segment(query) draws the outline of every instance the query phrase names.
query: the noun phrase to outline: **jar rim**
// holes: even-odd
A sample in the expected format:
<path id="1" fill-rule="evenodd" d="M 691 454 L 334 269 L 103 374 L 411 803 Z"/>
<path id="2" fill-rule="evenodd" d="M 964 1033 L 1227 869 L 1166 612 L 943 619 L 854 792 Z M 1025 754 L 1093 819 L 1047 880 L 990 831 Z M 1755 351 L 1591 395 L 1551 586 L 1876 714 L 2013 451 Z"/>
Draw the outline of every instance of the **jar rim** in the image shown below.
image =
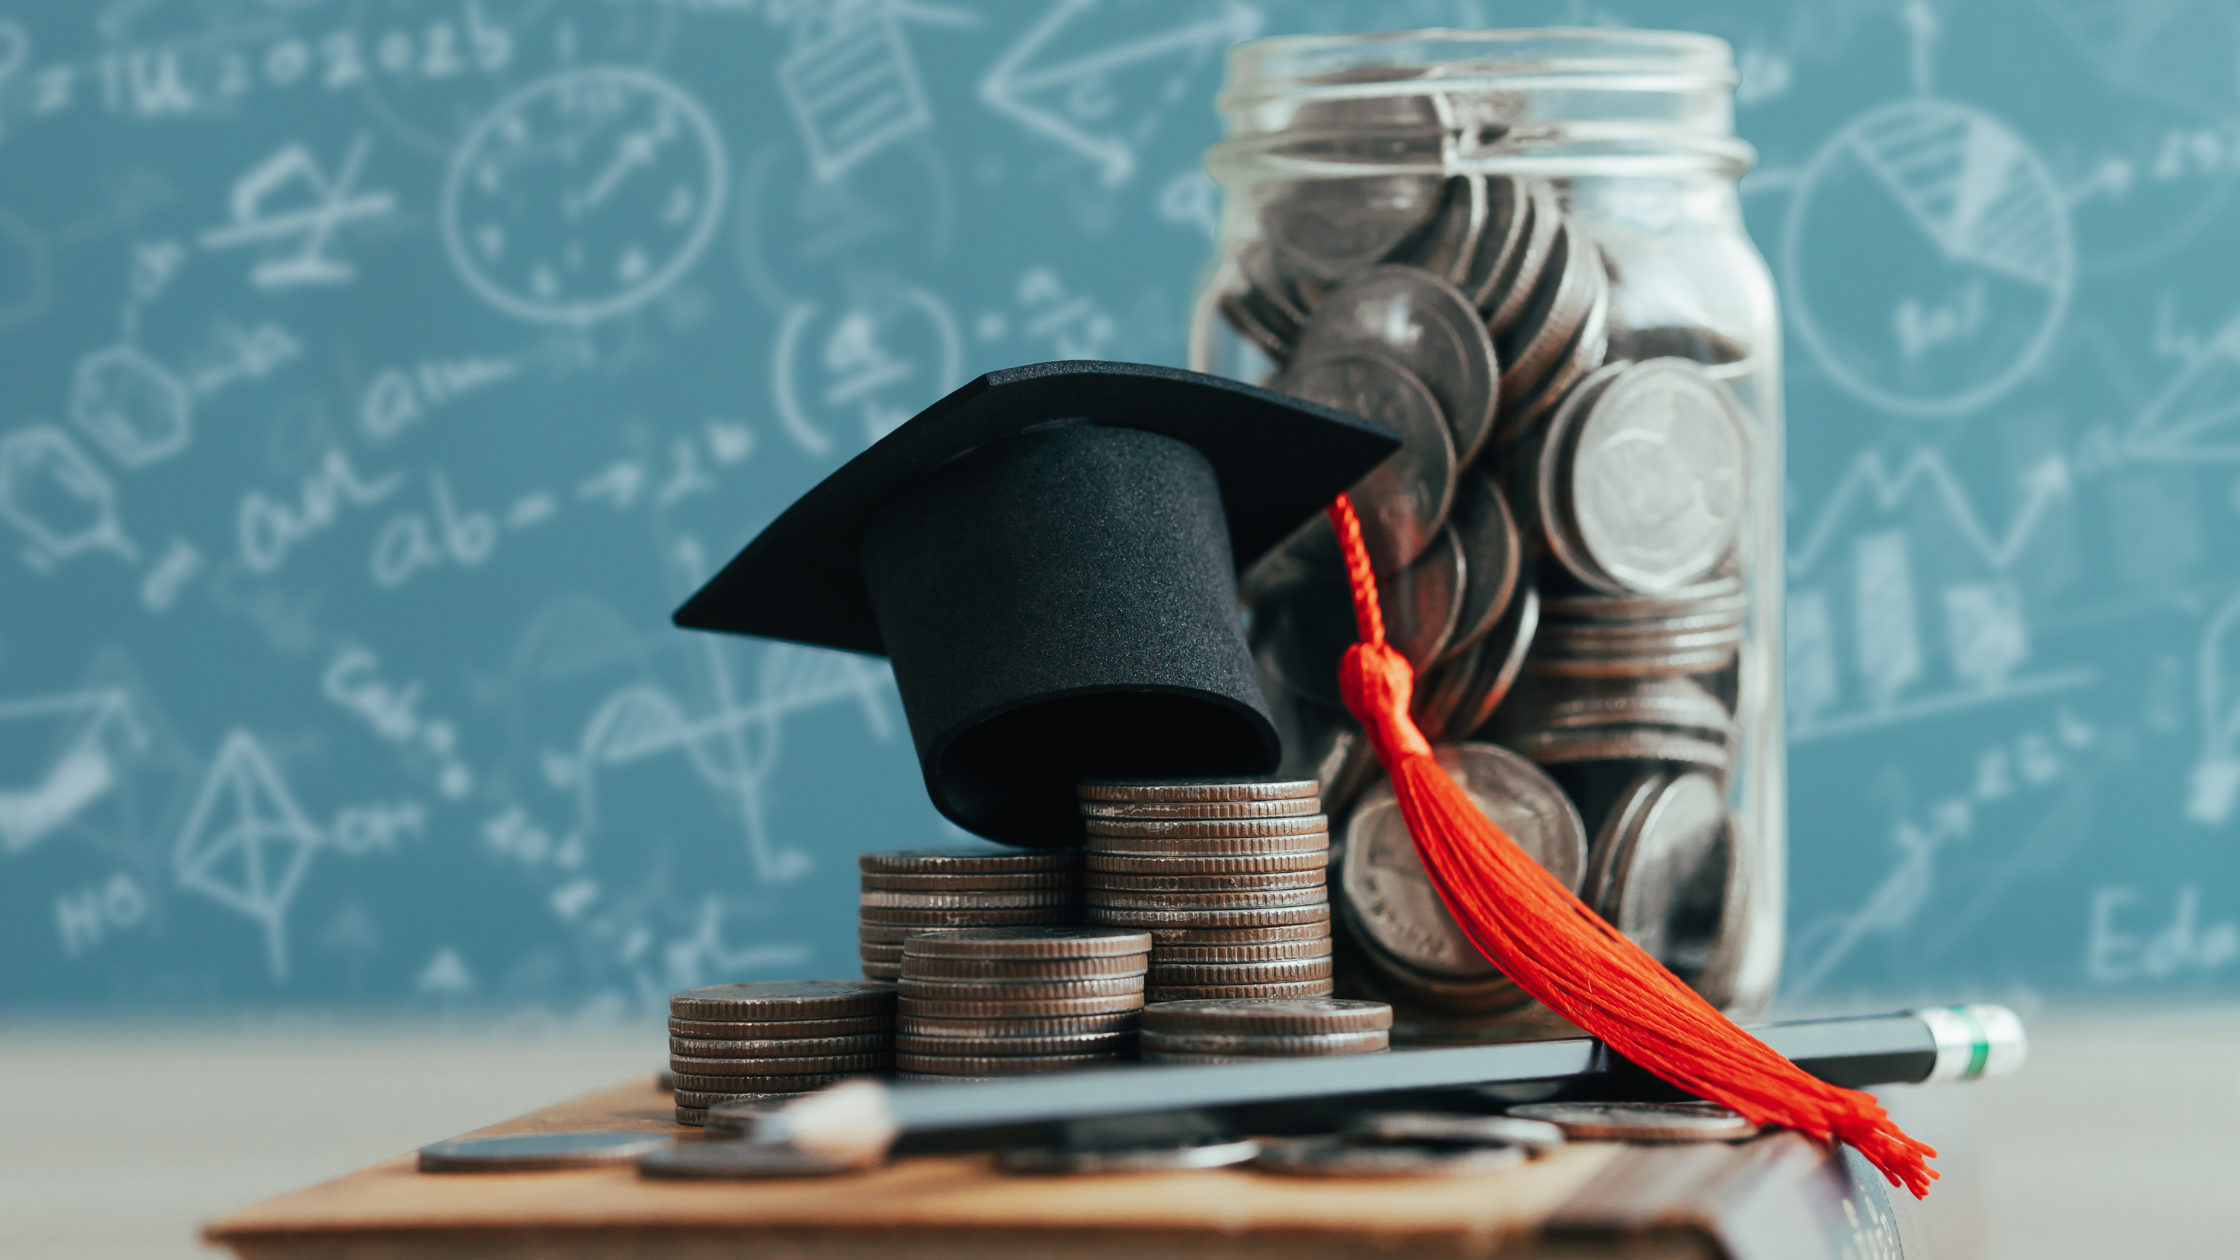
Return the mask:
<path id="1" fill-rule="evenodd" d="M 1217 103 L 1222 107 L 1270 95 L 1363 96 L 1403 94 L 1428 81 L 1451 89 L 1461 82 L 1484 84 L 1521 84 L 1550 77 L 1583 78 L 1653 76 L 1700 87 L 1733 86 L 1740 81 L 1731 46 L 1721 38 L 1697 32 L 1629 28 L 1541 27 L 1537 28 L 1428 28 L 1419 30 L 1270 36 L 1241 43 L 1230 49 L 1230 79 Z M 1405 60 L 1351 62 L 1345 70 L 1382 66 L 1438 73 L 1373 80 L 1333 81 L 1328 74 L 1339 67 L 1285 67 L 1285 73 L 1270 73 L 1273 63 L 1352 51 L 1364 52 L 1420 44 L 1437 54 Z M 1531 55 L 1500 57 L 1505 49 Z"/>

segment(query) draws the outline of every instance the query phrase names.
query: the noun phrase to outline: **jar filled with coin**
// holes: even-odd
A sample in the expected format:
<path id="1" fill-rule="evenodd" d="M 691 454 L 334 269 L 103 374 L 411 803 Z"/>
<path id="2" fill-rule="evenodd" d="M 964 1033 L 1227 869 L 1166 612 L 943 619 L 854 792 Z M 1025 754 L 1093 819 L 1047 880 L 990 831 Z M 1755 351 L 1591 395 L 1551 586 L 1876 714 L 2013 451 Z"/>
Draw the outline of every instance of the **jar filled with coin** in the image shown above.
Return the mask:
<path id="1" fill-rule="evenodd" d="M 1781 954 L 1786 813 L 1781 713 L 1782 447 L 1777 306 L 1766 266 L 1744 232 L 1735 184 L 1753 154 L 1732 132 L 1732 50 L 1709 36 L 1658 32 L 1548 30 L 1274 38 L 1234 49 L 1221 105 L 1229 133 L 1207 160 L 1225 195 L 1220 241 L 1193 319 L 1190 364 L 1378 420 L 1401 434 L 1402 450 L 1352 490 L 1376 572 L 1389 640 L 1417 666 L 1414 715 L 1452 774 L 1500 827 L 1600 913 L 1730 1014 L 1756 1015 L 1772 996 Z M 1536 1035 L 1562 1027 L 1488 963 L 1459 931 L 1427 879 L 1382 770 L 1338 696 L 1338 663 L 1356 632 L 1334 533 L 1317 519 L 1253 566 L 1240 584 L 1263 689 L 1282 726 L 1288 772 L 1318 779 L 1332 832 L 1338 995 L 1390 1001 L 1396 1041 L 1465 1041 Z"/>

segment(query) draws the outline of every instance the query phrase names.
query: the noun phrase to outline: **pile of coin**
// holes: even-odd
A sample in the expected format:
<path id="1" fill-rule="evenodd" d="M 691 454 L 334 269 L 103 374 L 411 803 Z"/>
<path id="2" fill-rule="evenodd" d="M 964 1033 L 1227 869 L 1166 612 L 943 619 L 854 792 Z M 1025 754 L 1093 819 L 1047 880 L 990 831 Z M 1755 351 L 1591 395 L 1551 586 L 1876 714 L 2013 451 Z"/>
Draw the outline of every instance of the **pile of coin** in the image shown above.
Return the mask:
<path id="1" fill-rule="evenodd" d="M 911 933 L 930 928 L 1072 924 L 1081 921 L 1081 867 L 1079 851 L 1064 849 L 1027 849 L 982 845 L 866 852 L 860 856 L 859 947 L 865 977 L 892 980 L 900 978 L 904 943 Z"/>
<path id="2" fill-rule="evenodd" d="M 1576 889 L 1583 886 L 1590 836 L 1596 861 L 1617 870 L 1613 809 L 1647 777 L 1702 773 L 1723 787 L 1739 758 L 1738 692 L 1750 600 L 1737 558 L 1757 472 L 1752 424 L 1727 383 L 1745 351 L 1711 330 L 1620 323 L 1602 250 L 1556 183 L 1488 171 L 1426 173 L 1419 168 L 1272 183 L 1255 193 L 1260 238 L 1237 249 L 1216 301 L 1222 315 L 1273 364 L 1267 387 L 1381 421 L 1402 435 L 1401 451 L 1351 490 L 1376 576 L 1388 640 L 1418 669 L 1411 713 L 1431 740 L 1459 744 L 1485 783 L 1532 780 L 1522 797 L 1485 787 L 1525 829 L 1517 838 Z M 1361 988 L 1432 1019 L 1520 1010 L 1529 1003 L 1460 934 L 1421 872 L 1372 752 L 1338 696 L 1338 664 L 1358 636 L 1335 533 L 1318 517 L 1255 563 L 1240 582 L 1255 660 L 1286 745 L 1281 774 L 1313 778 L 1348 844 L 1337 895 L 1342 930 L 1365 958 Z M 1697 965 L 1739 913 L 1703 914 L 1702 889 L 1746 895 L 1731 875 L 1740 821 L 1727 818 L 1716 842 L 1642 848 L 1671 856 L 1647 866 L 1693 890 L 1642 912 L 1667 920 L 1640 930 L 1669 965 L 1688 967 L 1717 1001 L 1717 968 Z M 1457 95 L 1312 102 L 1314 143 L 1368 162 L 1435 161 L 1469 102 Z M 1522 755 L 1500 763 L 1491 742 Z"/>
<path id="3" fill-rule="evenodd" d="M 1090 781 L 1078 786 L 1086 830 L 1085 893 L 1091 923 L 1148 931 L 1152 939 L 1149 1000 L 1312 997 L 1332 992 L 1327 873 L 1330 834 L 1314 779 L 1232 781 Z"/>
<path id="4" fill-rule="evenodd" d="M 1394 1012 L 1386 1003 L 1322 997 L 1168 1001 L 1149 1004 L 1143 1011 L 1142 1056 L 1146 1062 L 1177 1064 L 1213 1064 L 1303 1057 L 1381 1053 L 1387 1050 Z"/>
<path id="5" fill-rule="evenodd" d="M 893 1067 L 897 996 L 893 983 L 862 980 L 801 980 L 729 984 L 683 990 L 671 996 L 669 1030 L 676 1119 L 685 1125 L 703 1125 L 709 1108 L 723 1102 L 804 1094 L 850 1076 L 883 1074 Z"/>
<path id="6" fill-rule="evenodd" d="M 903 944 L 895 1061 L 902 1079 L 943 1080 L 988 1079 L 1090 1068 L 1135 1057 L 1152 937 L 1141 930 L 1091 926 L 963 928 L 914 932 Z"/>

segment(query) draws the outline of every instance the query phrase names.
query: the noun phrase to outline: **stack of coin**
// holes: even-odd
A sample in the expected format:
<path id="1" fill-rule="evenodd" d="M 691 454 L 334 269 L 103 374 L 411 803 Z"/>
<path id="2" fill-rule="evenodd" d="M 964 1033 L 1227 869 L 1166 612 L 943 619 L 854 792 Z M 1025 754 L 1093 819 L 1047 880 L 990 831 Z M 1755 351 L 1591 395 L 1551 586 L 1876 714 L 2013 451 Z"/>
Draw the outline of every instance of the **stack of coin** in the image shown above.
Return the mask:
<path id="1" fill-rule="evenodd" d="M 1175 1064 L 1208 1064 L 1313 1056 L 1379 1053 L 1387 1050 L 1394 1012 L 1383 1002 L 1322 998 L 1167 1001 L 1149 1004 L 1143 1012 L 1142 1053 L 1144 1061 Z"/>
<path id="2" fill-rule="evenodd" d="M 863 980 L 803 980 L 730 984 L 684 990 L 672 995 L 669 1026 L 676 1120 L 686 1125 L 703 1125 L 709 1107 L 725 1101 L 807 1093 L 847 1077 L 887 1073 L 893 1064 L 896 988 L 892 983 Z"/>
<path id="3" fill-rule="evenodd" d="M 1149 931 L 1153 939 L 1149 1000 L 1310 997 L 1333 991 L 1327 883 L 1328 825 L 1314 780 L 1086 781 L 1078 787 L 1087 833 L 1085 884 L 1089 918 L 1094 923 Z"/>
<path id="4" fill-rule="evenodd" d="M 859 948 L 865 977 L 892 980 L 900 978 L 905 938 L 927 928 L 1074 924 L 1081 920 L 1080 853 L 1065 849 L 1036 850 L 990 845 L 866 852 L 860 856 Z"/>
<path id="5" fill-rule="evenodd" d="M 1108 927 L 1037 927 L 1023 926 L 918 931 L 904 941 L 895 1060 L 902 1079 L 939 1080 L 992 1079 L 1101 1066 L 1134 1057 L 1152 941 L 1148 932 Z"/>

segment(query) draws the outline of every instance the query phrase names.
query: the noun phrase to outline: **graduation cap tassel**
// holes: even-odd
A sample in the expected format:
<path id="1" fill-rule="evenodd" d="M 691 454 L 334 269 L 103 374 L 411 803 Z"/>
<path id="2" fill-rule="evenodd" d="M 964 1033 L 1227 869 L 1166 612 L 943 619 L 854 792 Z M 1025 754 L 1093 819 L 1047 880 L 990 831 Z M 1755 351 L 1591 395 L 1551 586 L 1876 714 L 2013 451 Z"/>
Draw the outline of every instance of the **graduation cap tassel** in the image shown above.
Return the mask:
<path id="1" fill-rule="evenodd" d="M 1759 1124 L 1773 1124 L 1854 1146 L 1892 1182 L 1923 1198 L 1937 1173 L 1925 1164 L 1935 1149 L 1904 1134 L 1870 1095 L 1817 1080 L 1741 1029 L 1552 877 L 1481 812 L 1434 758 L 1432 747 L 1410 716 L 1414 671 L 1404 656 L 1386 643 L 1374 576 L 1351 498 L 1341 494 L 1328 510 L 1344 553 L 1361 641 L 1347 650 L 1339 675 L 1348 710 L 1363 724 L 1393 785 L 1414 844 L 1446 907 L 1480 951 L 1518 986 L 1640 1067 L 1691 1093 L 1723 1105 Z"/>

